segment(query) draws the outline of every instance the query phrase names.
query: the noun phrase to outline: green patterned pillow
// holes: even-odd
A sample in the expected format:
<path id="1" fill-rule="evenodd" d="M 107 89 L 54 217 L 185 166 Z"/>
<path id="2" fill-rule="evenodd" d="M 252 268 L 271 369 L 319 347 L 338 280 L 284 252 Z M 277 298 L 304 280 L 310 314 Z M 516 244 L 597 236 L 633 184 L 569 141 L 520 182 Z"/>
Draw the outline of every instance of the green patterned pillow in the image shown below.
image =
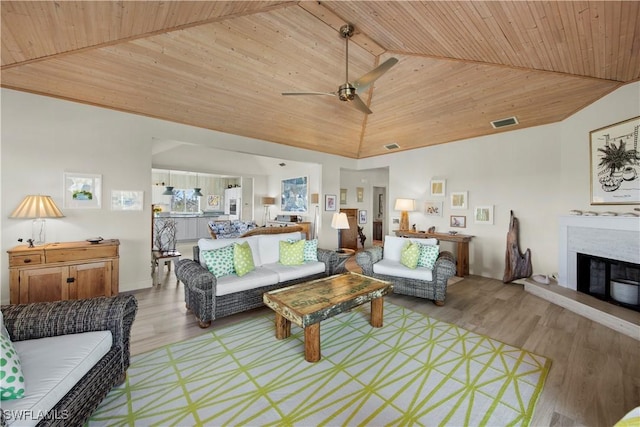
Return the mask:
<path id="1" fill-rule="evenodd" d="M 238 276 L 243 276 L 251 271 L 255 269 L 252 253 L 248 241 L 241 244 L 235 243 L 233 247 L 233 260 L 235 271 Z"/>
<path id="2" fill-rule="evenodd" d="M 317 238 L 312 240 L 305 240 L 304 249 L 304 261 L 318 261 L 317 253 L 318 247 L 318 242 Z"/>
<path id="3" fill-rule="evenodd" d="M 235 272 L 234 267 L 234 249 L 233 244 L 222 248 L 201 251 L 201 255 L 208 269 L 214 276 L 219 277 L 232 274 Z"/>
<path id="4" fill-rule="evenodd" d="M 419 244 L 420 248 L 420 254 L 417 265 L 421 267 L 425 267 L 432 270 L 434 267 L 439 254 L 439 245 L 431 245 Z"/>
<path id="5" fill-rule="evenodd" d="M 420 245 L 409 240 L 401 249 L 401 255 L 400 262 L 408 268 L 415 269 L 418 263 L 418 259 L 420 255 Z"/>
<path id="6" fill-rule="evenodd" d="M 294 241 L 296 242 L 282 241 L 279 242 L 279 260 L 281 264 L 286 265 L 299 265 L 304 263 L 304 256 L 305 240 Z"/>
<path id="7" fill-rule="evenodd" d="M 14 347 L 12 342 L 0 333 L 0 400 L 5 400 L 16 399 L 24 397 L 25 389 L 25 383 L 20 361 L 19 356 Z"/>

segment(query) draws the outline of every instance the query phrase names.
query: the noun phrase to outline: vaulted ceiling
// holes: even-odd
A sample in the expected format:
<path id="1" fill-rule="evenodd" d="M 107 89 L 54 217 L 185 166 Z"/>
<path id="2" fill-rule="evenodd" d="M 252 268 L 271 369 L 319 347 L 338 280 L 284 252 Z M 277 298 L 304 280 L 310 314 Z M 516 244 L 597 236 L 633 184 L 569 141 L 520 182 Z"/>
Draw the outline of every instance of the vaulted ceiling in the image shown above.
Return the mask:
<path id="1" fill-rule="evenodd" d="M 405 150 L 560 121 L 624 84 L 640 79 L 640 2 L 634 1 L 322 1 L 121 1 L 1 1 L 1 87 L 31 92 L 352 158 L 363 158 L 389 153 L 385 145 L 394 144 Z M 400 61 L 359 95 L 374 113 L 367 115 L 332 96 L 281 96 L 282 92 L 305 91 L 335 92 L 345 81 L 345 40 L 338 31 L 346 22 L 356 26 L 349 45 L 348 80 L 354 80 L 391 57 Z M 516 115 L 519 124 L 495 130 L 489 122 Z"/>

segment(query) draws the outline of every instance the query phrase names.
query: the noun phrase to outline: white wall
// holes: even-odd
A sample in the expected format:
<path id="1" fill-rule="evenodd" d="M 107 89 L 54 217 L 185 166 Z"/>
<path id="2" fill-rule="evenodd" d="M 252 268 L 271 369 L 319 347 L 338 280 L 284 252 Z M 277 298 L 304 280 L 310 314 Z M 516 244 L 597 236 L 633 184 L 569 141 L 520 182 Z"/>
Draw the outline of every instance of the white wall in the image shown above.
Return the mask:
<path id="1" fill-rule="evenodd" d="M 400 215 L 391 210 L 396 197 L 415 197 L 420 207 L 427 198 L 430 178 L 444 178 L 447 182 L 447 196 L 452 191 L 469 191 L 469 209 L 454 213 L 467 215 L 468 225 L 464 232 L 476 236 L 471 245 L 471 273 L 502 279 L 510 209 L 520 219 L 521 249 L 531 248 L 534 272 L 556 272 L 558 263 L 558 217 L 573 209 L 626 212 L 631 206 L 590 206 L 589 167 L 589 131 L 640 115 L 640 82 L 627 85 L 560 123 L 366 159 L 354 160 L 183 125 L 5 89 L 0 90 L 2 123 L 0 153 L 1 171 L 0 237 L 3 256 L 0 260 L 2 282 L 0 299 L 4 304 L 9 300 L 6 250 L 16 245 L 18 237 L 30 237 L 30 221 L 6 219 L 25 195 L 33 193 L 49 194 L 62 206 L 62 176 L 65 171 L 103 174 L 103 208 L 99 210 L 81 210 L 63 209 L 66 218 L 48 221 L 48 241 L 73 241 L 95 236 L 121 239 L 120 284 L 123 291 L 150 286 L 150 203 L 139 213 L 110 211 L 107 198 L 111 190 L 145 190 L 145 200 L 150 201 L 153 141 L 158 139 L 188 142 L 193 145 L 298 162 L 318 164 L 322 178 L 317 188 L 323 205 L 325 193 L 339 195 L 342 171 L 358 170 L 366 179 L 369 169 L 388 168 L 388 185 L 371 181 L 371 185 L 387 186 L 388 229 L 393 230 L 390 219 Z M 410 222 L 423 229 L 433 225 L 439 230 L 447 230 L 452 211 L 446 198 L 443 218 L 426 217 L 422 212 L 410 213 Z M 337 235 L 330 227 L 332 212 L 322 211 L 320 247 L 336 247 Z M 495 225 L 475 225 L 472 220 L 473 206 L 495 205 Z M 279 183 L 256 180 L 256 193 L 275 190 Z M 244 162 L 232 163 L 226 159 L 210 159 L 238 169 L 247 164 L 247 154 L 243 154 Z M 263 175 L 254 171 L 227 170 L 220 173 Z M 168 161 L 154 166 L 184 169 Z M 345 173 L 345 179 L 358 181 L 359 176 Z"/>

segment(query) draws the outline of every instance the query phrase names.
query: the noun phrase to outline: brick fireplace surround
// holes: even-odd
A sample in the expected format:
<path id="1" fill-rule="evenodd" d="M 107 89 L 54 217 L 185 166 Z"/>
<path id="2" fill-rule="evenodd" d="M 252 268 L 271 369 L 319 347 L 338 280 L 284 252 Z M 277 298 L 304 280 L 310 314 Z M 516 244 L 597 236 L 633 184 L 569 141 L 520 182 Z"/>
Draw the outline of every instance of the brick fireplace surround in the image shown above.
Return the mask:
<path id="1" fill-rule="evenodd" d="M 525 283 L 525 290 L 529 292 L 634 338 L 640 340 L 640 313 L 613 305 L 577 291 L 577 254 L 581 253 L 640 265 L 640 217 L 604 216 L 561 216 L 559 220 L 559 246 L 558 251 L 559 261 L 558 284 L 541 285 L 527 279 Z"/>

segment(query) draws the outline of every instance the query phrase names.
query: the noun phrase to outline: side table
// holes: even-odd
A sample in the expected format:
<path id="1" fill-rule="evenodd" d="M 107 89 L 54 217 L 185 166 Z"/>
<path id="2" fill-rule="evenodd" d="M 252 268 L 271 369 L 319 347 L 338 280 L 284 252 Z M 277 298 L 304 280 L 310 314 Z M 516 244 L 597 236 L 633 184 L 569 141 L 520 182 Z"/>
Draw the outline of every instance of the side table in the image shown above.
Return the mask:
<path id="1" fill-rule="evenodd" d="M 341 248 L 336 251 L 337 256 L 339 261 L 333 274 L 337 274 L 346 273 L 347 271 L 345 264 L 348 259 L 355 254 L 355 250 L 346 248 Z"/>
<path id="2" fill-rule="evenodd" d="M 152 269 L 153 285 L 160 285 L 160 274 L 161 270 L 164 270 L 164 266 L 167 265 L 169 273 L 171 270 L 171 263 L 178 262 L 182 254 L 178 251 L 159 251 L 155 250 L 157 251 L 152 251 Z"/>

